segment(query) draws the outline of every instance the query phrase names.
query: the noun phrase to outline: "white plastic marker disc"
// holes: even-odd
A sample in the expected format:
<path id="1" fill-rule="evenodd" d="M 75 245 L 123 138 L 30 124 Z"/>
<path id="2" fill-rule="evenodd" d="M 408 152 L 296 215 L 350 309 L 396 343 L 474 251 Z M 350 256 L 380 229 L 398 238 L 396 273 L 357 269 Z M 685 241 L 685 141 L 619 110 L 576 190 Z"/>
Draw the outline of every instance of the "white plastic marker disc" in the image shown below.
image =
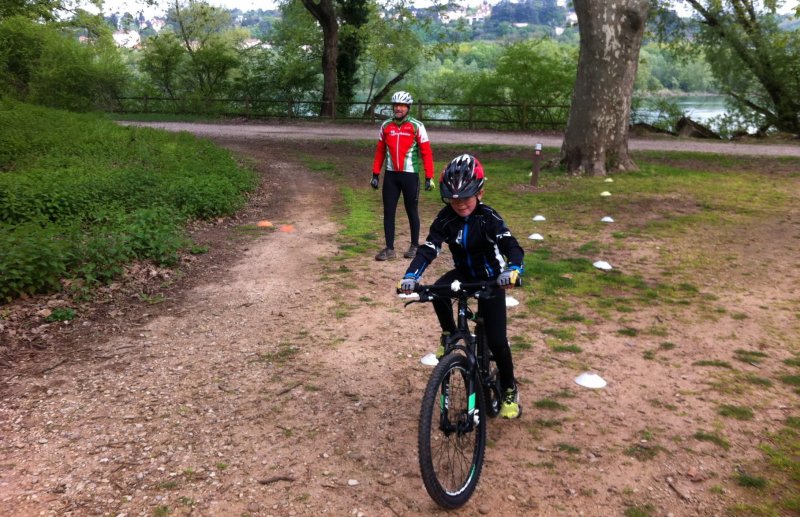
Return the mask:
<path id="1" fill-rule="evenodd" d="M 438 364 L 438 360 L 435 355 L 434 353 L 429 353 L 422 357 L 421 362 L 423 365 L 430 366 L 435 366 Z"/>
<path id="2" fill-rule="evenodd" d="M 611 265 L 608 262 L 604 261 L 597 261 L 593 263 L 593 266 L 599 269 L 604 270 L 609 270 L 613 269 Z"/>
<path id="3" fill-rule="evenodd" d="M 519 305 L 519 301 L 514 298 L 515 297 L 510 296 L 506 296 L 505 301 L 506 299 L 506 306 L 509 307 L 513 307 Z"/>
<path id="4" fill-rule="evenodd" d="M 601 222 L 610 223 L 611 223 L 615 222 L 613 218 L 609 216 L 606 216 L 601 219 Z"/>
<path id="5" fill-rule="evenodd" d="M 535 234 L 531 234 L 528 238 L 531 240 L 542 240 L 544 239 L 542 235 L 537 233 L 533 233 Z"/>
<path id="6" fill-rule="evenodd" d="M 413 293 L 407 294 L 401 293 L 397 295 L 399 296 L 398 297 L 402 299 L 419 299 L 419 294 L 417 293 Z"/>
<path id="7" fill-rule="evenodd" d="M 607 183 L 612 183 L 615 181 L 611 178 L 606 178 L 604 181 Z"/>
<path id="8" fill-rule="evenodd" d="M 597 389 L 605 387 L 607 383 L 603 378 L 598 375 L 594 373 L 585 372 L 575 378 L 575 382 L 580 386 L 592 389 Z"/>
<path id="9" fill-rule="evenodd" d="M 541 215 L 537 215 L 533 217 L 533 221 L 544 221 L 547 219 L 543 216 Z"/>
<path id="10" fill-rule="evenodd" d="M 612 194 L 608 191 L 603 191 L 600 195 L 604 197 L 612 196 L 610 195 Z"/>

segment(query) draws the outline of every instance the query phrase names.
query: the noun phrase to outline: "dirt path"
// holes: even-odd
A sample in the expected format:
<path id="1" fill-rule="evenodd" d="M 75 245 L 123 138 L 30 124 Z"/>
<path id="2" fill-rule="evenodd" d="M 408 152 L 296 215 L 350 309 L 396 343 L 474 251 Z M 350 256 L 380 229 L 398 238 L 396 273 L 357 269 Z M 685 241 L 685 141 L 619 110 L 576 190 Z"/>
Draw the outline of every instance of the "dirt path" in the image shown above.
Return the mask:
<path id="1" fill-rule="evenodd" d="M 293 140 L 325 140 L 348 139 L 374 140 L 377 134 L 377 125 L 349 125 L 324 123 L 216 124 L 169 122 L 121 122 L 125 124 L 160 128 L 172 131 L 189 131 L 195 134 L 210 137 L 234 137 L 242 141 L 270 139 Z M 629 150 L 713 152 L 733 155 L 772 156 L 800 156 L 800 141 L 796 140 L 784 144 L 778 143 L 767 144 L 726 142 L 668 137 L 643 138 L 631 137 L 629 141 Z M 431 140 L 438 143 L 518 145 L 531 147 L 540 142 L 546 147 L 560 147 L 564 138 L 550 134 L 540 134 L 475 130 L 450 130 L 438 128 L 429 128 Z"/>
<path id="2" fill-rule="evenodd" d="M 429 370 L 419 363 L 438 335 L 430 307 L 414 306 L 404 309 L 390 292 L 406 262 L 337 261 L 336 226 L 328 217 L 338 200 L 324 178 L 293 162 L 287 149 L 269 141 L 218 137 L 219 143 L 253 159 L 266 179 L 265 188 L 235 226 L 268 218 L 279 229 L 233 243 L 227 256 L 214 259 L 161 307 L 132 307 L 115 332 L 89 332 L 79 348 L 34 355 L 14 366 L 0 387 L 0 506 L 2 515 L 346 515 L 423 515 L 439 513 L 423 489 L 416 461 L 416 425 L 419 401 Z M 703 370 L 684 367 L 702 358 L 729 358 L 732 347 L 768 350 L 771 364 L 745 368 L 762 376 L 799 347 L 785 341 L 798 335 L 797 303 L 800 280 L 793 244 L 800 235 L 800 208 L 796 203 L 791 212 L 748 231 L 748 245 L 723 281 L 711 281 L 702 289 L 716 295 L 719 305 L 753 314 L 746 320 L 699 321 L 688 310 L 678 318 L 664 319 L 657 309 L 637 311 L 632 326 L 667 328 L 679 347 L 663 361 L 646 361 L 641 353 L 658 346 L 658 335 L 633 339 L 618 334 L 615 322 L 582 328 L 585 365 L 562 360 L 543 347 L 545 319 L 512 319 L 513 334 L 526 335 L 535 346 L 515 359 L 526 405 L 524 419 L 490 423 L 486 464 L 476 496 L 458 515 L 620 515 L 628 507 L 652 507 L 652 515 L 695 516 L 722 515 L 729 504 L 749 497 L 729 479 L 735 467 L 761 455 L 751 441 L 778 428 L 786 415 L 797 410 L 797 401 L 778 388 L 741 395 L 758 409 L 758 417 L 727 430 L 730 449 L 691 439 L 697 429 L 715 429 L 720 394 L 708 389 L 718 379 Z M 590 366 L 610 381 L 608 389 L 594 391 L 578 388 L 572 381 L 580 366 Z M 562 411 L 533 408 L 533 401 L 546 398 L 563 402 Z M 776 277 L 787 287 L 775 290 Z M 786 245 L 769 247 L 777 238 Z"/>

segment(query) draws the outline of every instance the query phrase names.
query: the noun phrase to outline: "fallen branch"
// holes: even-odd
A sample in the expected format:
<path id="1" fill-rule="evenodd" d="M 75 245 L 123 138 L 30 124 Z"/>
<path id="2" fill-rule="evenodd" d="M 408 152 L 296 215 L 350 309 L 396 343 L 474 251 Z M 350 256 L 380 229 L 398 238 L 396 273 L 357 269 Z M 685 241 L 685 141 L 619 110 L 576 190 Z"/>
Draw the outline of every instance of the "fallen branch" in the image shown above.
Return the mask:
<path id="1" fill-rule="evenodd" d="M 302 382 L 298 382 L 294 384 L 289 386 L 278 392 L 277 393 L 278 396 L 285 394 L 302 385 Z"/>
<path id="2" fill-rule="evenodd" d="M 277 475 L 272 477 L 258 481 L 260 484 L 265 485 L 271 484 L 279 481 L 283 481 L 294 482 L 295 478 L 291 476 L 285 475 Z"/>
<path id="3" fill-rule="evenodd" d="M 40 371 L 37 375 L 41 375 L 42 374 L 47 373 L 68 362 L 68 359 L 63 359 L 54 365 Z"/>

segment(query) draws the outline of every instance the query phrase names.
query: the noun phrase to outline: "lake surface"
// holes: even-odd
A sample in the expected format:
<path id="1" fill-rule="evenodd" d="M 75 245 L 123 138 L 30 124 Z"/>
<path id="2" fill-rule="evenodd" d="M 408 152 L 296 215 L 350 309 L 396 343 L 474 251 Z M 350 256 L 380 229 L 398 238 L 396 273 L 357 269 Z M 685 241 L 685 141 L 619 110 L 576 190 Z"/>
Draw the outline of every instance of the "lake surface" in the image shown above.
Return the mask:
<path id="1" fill-rule="evenodd" d="M 667 97 L 666 100 L 673 103 L 688 117 L 696 122 L 705 123 L 714 118 L 726 114 L 727 110 L 725 103 L 725 96 L 719 95 L 707 95 L 703 96 L 683 96 Z M 662 113 L 656 109 L 647 106 L 652 104 L 648 99 L 644 99 L 640 108 L 634 115 L 635 121 L 651 123 L 656 122 Z"/>

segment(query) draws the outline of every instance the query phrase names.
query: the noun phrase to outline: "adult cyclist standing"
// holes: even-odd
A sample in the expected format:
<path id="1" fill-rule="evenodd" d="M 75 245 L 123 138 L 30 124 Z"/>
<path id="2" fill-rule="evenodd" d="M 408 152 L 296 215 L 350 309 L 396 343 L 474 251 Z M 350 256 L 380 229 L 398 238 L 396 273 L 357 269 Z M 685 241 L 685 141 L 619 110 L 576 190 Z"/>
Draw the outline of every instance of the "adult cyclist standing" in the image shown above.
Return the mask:
<path id="1" fill-rule="evenodd" d="M 375 259 L 381 261 L 395 258 L 394 242 L 396 209 L 401 193 L 410 225 L 411 241 L 410 247 L 404 254 L 404 258 L 413 258 L 416 254 L 419 243 L 420 221 L 418 211 L 419 188 L 420 186 L 419 171 L 424 169 L 426 190 L 432 190 L 434 170 L 433 156 L 426 129 L 422 123 L 409 115 L 413 99 L 409 92 L 399 91 L 394 93 L 391 99 L 394 118 L 386 121 L 381 126 L 373 163 L 371 185 L 374 189 L 378 189 L 381 169 L 385 167 L 382 197 L 384 208 L 384 227 L 386 247 L 376 255 Z"/>

